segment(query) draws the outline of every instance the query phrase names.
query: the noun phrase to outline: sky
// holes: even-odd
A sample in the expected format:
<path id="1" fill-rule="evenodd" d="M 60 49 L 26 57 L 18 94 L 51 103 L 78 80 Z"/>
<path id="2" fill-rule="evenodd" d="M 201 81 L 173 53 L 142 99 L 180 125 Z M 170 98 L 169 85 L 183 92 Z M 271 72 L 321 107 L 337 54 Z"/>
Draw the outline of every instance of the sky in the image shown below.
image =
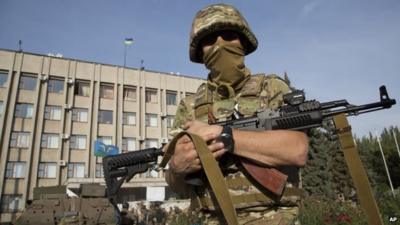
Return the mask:
<path id="1" fill-rule="evenodd" d="M 391 98 L 400 99 L 400 0 L 299 0 L 293 1 L 251 0 L 221 1 L 199 0 L 195 1 L 181 0 L 70 0 L 66 1 L 56 0 L 0 0 L 0 48 L 5 49 L 18 50 L 18 41 L 22 40 L 22 51 L 40 54 L 59 53 L 64 57 L 108 64 L 124 65 L 124 38 L 133 38 L 134 43 L 127 48 L 127 58 L 126 63 L 127 67 L 139 68 L 142 60 L 146 70 L 158 71 L 196 77 L 206 78 L 207 72 L 203 65 L 189 62 L 189 34 L 192 21 L 196 12 L 209 4 L 222 2 L 233 5 L 243 14 L 259 41 L 258 50 L 246 57 L 246 64 L 253 73 L 274 73 L 282 76 L 286 71 L 293 86 L 306 92 L 306 99 L 316 99 L 322 102 L 342 99 L 346 99 L 352 104 L 357 105 L 379 101 L 379 86 L 386 85 Z M 355 134 L 360 137 L 369 133 L 379 132 L 385 127 L 400 126 L 400 111 L 398 103 L 391 109 L 360 115 L 349 119 Z"/>

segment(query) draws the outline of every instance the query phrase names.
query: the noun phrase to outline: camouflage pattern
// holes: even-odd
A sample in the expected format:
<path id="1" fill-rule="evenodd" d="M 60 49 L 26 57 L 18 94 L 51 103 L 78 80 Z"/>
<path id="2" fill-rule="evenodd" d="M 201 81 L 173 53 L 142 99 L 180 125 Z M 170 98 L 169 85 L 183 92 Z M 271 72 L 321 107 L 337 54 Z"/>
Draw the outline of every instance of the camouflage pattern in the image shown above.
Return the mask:
<path id="1" fill-rule="evenodd" d="M 218 85 L 206 83 L 200 86 L 196 94 L 187 99 L 183 99 L 178 107 L 175 118 L 175 122 L 171 130 L 172 135 L 179 133 L 186 121 L 195 119 L 205 122 L 209 122 L 210 118 L 220 121 L 233 118 L 235 113 L 239 113 L 243 117 L 251 116 L 262 110 L 277 108 L 283 104 L 283 95 L 291 91 L 286 82 L 276 75 L 270 75 L 266 76 L 262 74 L 251 76 L 244 85 L 242 89 L 231 98 L 224 99 L 217 93 Z M 237 201 L 234 200 L 234 205 L 237 211 L 240 224 L 295 224 L 298 211 L 298 204 L 300 200 L 300 196 L 283 196 L 281 199 L 277 200 L 272 197 L 267 200 L 264 198 L 256 198 L 264 193 L 246 179 L 246 173 L 234 158 L 229 155 L 225 155 L 226 160 L 221 165 L 230 194 L 233 199 L 242 199 Z M 218 217 L 215 213 L 215 208 L 211 199 L 209 189 L 205 186 L 196 186 L 197 197 L 194 198 L 197 205 L 204 210 L 205 220 L 204 224 L 220 224 Z M 288 186 L 296 186 L 296 184 L 288 183 Z"/>
<path id="2" fill-rule="evenodd" d="M 199 11 L 196 15 L 192 24 L 192 29 L 190 35 L 190 47 L 189 52 L 191 61 L 199 63 L 203 63 L 202 54 L 200 50 L 200 40 L 207 35 L 220 30 L 232 30 L 237 32 L 241 36 L 241 40 L 244 42 L 245 52 L 246 55 L 254 51 L 258 47 L 258 42 L 255 36 L 251 30 L 247 22 L 237 9 L 232 6 L 224 4 L 215 4 L 207 7 Z"/>
<path id="3" fill-rule="evenodd" d="M 183 99 L 180 103 L 177 108 L 176 115 L 174 119 L 174 121 L 169 133 L 171 136 L 175 136 L 181 132 L 183 127 L 187 121 L 192 120 L 195 118 L 194 113 L 194 101 L 195 103 L 194 94 Z"/>
<path id="4" fill-rule="evenodd" d="M 215 113 L 215 115 L 224 114 L 228 117 L 233 113 L 227 113 L 232 111 L 231 106 L 233 101 L 239 112 L 244 116 L 252 116 L 258 111 L 268 109 L 266 108 L 274 109 L 283 104 L 283 95 L 289 92 L 290 88 L 285 81 L 275 74 L 266 75 L 262 74 L 250 76 L 243 88 L 239 92 L 234 94 L 234 98 L 230 99 L 224 99 L 216 90 L 218 89 L 218 85 L 208 82 L 200 85 L 195 95 L 190 96 L 183 99 L 178 106 L 173 125 L 170 131 L 170 135 L 174 136 L 183 130 L 181 129 L 187 121 L 196 119 L 204 122 L 208 122 L 208 111 L 212 109 Z M 222 120 L 231 118 L 219 118 Z"/>
<path id="5" fill-rule="evenodd" d="M 225 118 L 230 118 L 234 112 L 235 102 L 233 99 L 225 99 L 215 102 L 212 106 L 212 112 L 214 116 L 218 121 L 222 121 Z"/>

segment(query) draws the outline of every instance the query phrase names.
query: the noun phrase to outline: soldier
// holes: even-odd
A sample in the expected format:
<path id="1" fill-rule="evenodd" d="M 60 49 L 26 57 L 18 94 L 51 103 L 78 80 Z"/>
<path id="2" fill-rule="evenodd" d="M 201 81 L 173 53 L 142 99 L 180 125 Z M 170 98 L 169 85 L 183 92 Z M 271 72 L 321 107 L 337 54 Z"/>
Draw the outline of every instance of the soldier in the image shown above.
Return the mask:
<path id="1" fill-rule="evenodd" d="M 128 202 L 124 202 L 122 205 L 122 209 L 120 215 L 121 213 L 121 219 L 120 224 L 123 225 L 133 225 L 134 223 L 134 221 L 132 215 L 129 210 L 129 204 Z"/>
<path id="2" fill-rule="evenodd" d="M 166 213 L 164 209 L 160 207 L 162 206 L 161 205 L 160 202 L 156 202 L 155 205 L 155 210 L 156 224 L 158 225 L 165 224 Z"/>
<path id="3" fill-rule="evenodd" d="M 148 224 L 148 217 L 149 215 L 146 205 L 142 203 L 140 203 L 140 205 L 138 207 L 139 211 L 138 212 L 138 224 L 140 225 L 144 225 Z"/>
<path id="4" fill-rule="evenodd" d="M 274 196 L 250 178 L 239 162 L 239 158 L 246 158 L 253 162 L 272 167 L 287 167 L 286 171 L 290 171 L 288 186 L 298 186 L 298 172 L 297 168 L 305 165 L 308 148 L 308 138 L 303 132 L 283 130 L 265 131 L 248 131 L 233 129 L 227 126 L 209 125 L 209 123 L 250 116 L 261 110 L 278 107 L 283 104 L 283 94 L 292 91 L 285 81 L 275 75 L 252 75 L 249 69 L 244 65 L 244 56 L 251 53 L 257 48 L 258 42 L 246 21 L 237 9 L 232 6 L 224 4 L 214 4 L 206 7 L 198 12 L 194 19 L 190 36 L 190 57 L 191 61 L 204 64 L 209 71 L 207 82 L 201 85 L 195 95 L 183 99 L 178 107 L 173 128 L 170 134 L 175 135 L 184 130 L 199 136 L 207 143 L 208 149 L 219 162 L 220 168 L 223 172 L 227 184 L 235 184 L 227 188 L 233 200 L 239 224 L 295 224 L 298 211 L 298 205 L 300 197 L 298 192 L 286 193 L 281 196 Z M 177 140 L 173 153 L 170 159 L 166 179 L 172 189 L 183 196 L 192 198 L 192 208 L 197 207 L 203 209 L 207 224 L 225 224 L 226 222 L 215 203 L 210 192 L 210 186 L 201 171 L 203 168 L 194 144 L 188 136 L 184 135 Z M 201 181 L 191 182 L 190 177 Z M 222 140 L 221 136 L 227 137 Z"/>

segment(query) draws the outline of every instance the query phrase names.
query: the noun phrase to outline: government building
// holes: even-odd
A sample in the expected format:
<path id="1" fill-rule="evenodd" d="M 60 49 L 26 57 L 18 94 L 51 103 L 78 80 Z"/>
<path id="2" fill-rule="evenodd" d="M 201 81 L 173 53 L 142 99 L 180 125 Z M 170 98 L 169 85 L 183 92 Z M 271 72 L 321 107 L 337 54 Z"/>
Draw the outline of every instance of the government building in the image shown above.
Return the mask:
<path id="1" fill-rule="evenodd" d="M 9 50 L 0 49 L 0 162 L 1 222 L 12 221 L 24 207 L 26 200 L 33 199 L 33 187 L 64 185 L 74 192 L 82 183 L 99 183 L 104 185 L 102 158 L 94 156 L 94 140 L 100 140 L 104 143 L 118 146 L 121 152 L 125 152 L 152 147 L 160 147 L 170 140 L 169 132 L 178 103 L 183 98 L 196 92 L 197 87 L 205 80 L 192 77 L 125 67 Z M 153 200 L 167 199 L 173 195 L 166 186 L 163 171 L 151 171 L 135 176 L 131 181 L 123 185 L 120 201 Z"/>

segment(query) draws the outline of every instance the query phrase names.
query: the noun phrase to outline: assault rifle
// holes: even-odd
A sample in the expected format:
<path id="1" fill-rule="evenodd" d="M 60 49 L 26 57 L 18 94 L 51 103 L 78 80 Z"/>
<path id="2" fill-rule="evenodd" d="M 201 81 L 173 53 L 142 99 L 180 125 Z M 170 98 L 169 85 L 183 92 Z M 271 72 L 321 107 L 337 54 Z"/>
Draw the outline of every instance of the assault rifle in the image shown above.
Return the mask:
<path id="1" fill-rule="evenodd" d="M 334 115 L 345 114 L 348 116 L 354 116 L 365 113 L 389 108 L 396 103 L 395 99 L 390 99 L 385 86 L 380 86 L 380 101 L 363 105 L 353 105 L 348 103 L 347 100 L 340 100 L 321 103 L 315 100 L 306 101 L 304 92 L 299 90 L 294 91 L 284 96 L 285 105 L 274 110 L 270 109 L 259 112 L 254 116 L 216 123 L 223 126 L 230 126 L 235 129 L 252 130 L 274 130 L 278 129 L 301 130 L 318 127 L 322 126 L 325 121 L 331 120 Z M 162 148 L 150 148 L 111 156 L 104 157 L 103 162 L 104 176 L 107 187 L 107 196 L 118 212 L 117 203 L 117 194 L 124 181 L 128 182 L 136 174 L 145 172 L 156 164 L 158 156 L 163 155 Z M 284 188 L 287 176 L 273 168 L 261 167 L 250 162 L 243 161 L 243 164 L 247 171 L 262 185 L 275 194 L 280 195 Z"/>

